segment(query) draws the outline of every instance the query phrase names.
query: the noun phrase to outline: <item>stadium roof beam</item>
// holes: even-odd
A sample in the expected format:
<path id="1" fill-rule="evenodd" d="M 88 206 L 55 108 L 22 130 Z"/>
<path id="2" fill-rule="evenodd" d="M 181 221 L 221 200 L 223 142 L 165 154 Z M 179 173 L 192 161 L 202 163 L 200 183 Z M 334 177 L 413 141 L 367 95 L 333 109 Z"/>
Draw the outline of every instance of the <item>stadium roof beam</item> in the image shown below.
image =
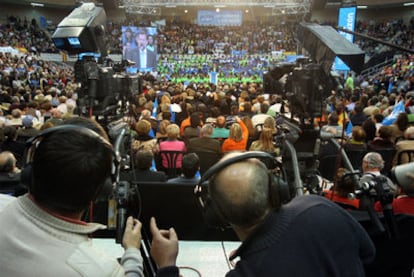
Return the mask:
<path id="1" fill-rule="evenodd" d="M 125 8 L 127 12 L 151 14 L 157 14 L 158 11 L 154 12 L 153 9 L 164 7 L 187 7 L 191 6 L 195 7 L 199 6 L 200 7 L 215 6 L 219 5 L 222 7 L 259 7 L 272 8 L 272 14 L 286 14 L 309 13 L 312 0 L 242 0 L 238 1 L 230 0 L 121 0 L 121 5 Z"/>

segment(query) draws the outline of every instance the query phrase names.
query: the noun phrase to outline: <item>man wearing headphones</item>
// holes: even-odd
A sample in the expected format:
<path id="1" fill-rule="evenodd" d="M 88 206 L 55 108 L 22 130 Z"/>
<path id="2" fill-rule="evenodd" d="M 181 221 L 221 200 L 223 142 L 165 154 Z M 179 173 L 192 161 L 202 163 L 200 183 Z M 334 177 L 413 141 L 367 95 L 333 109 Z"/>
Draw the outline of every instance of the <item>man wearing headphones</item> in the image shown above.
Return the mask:
<path id="1" fill-rule="evenodd" d="M 63 125 L 45 130 L 28 143 L 26 150 L 25 161 L 21 179 L 29 188 L 29 192 L 11 203 L 0 212 L 0 220 L 2 227 L 0 234 L 0 260 L 2 276 L 142 276 L 142 259 L 139 249 L 141 241 L 141 223 L 130 216 L 127 220 L 123 240 L 124 254 L 119 265 L 117 260 L 103 254 L 93 246 L 89 235 L 95 231 L 106 228 L 103 224 L 82 222 L 82 216 L 90 204 L 109 181 L 113 162 L 113 150 L 104 130 L 93 120 L 78 118 L 69 125 Z"/>
<path id="2" fill-rule="evenodd" d="M 252 159 L 248 152 L 244 153 L 233 153 L 223 158 L 215 167 L 215 173 L 207 171 L 203 177 L 210 175 L 208 189 L 210 202 L 204 201 L 205 216 L 213 212 L 235 230 L 242 243 L 229 259 L 240 258 L 235 267 L 225 276 L 364 276 L 364 269 L 363 264 L 373 260 L 375 252 L 374 246 L 368 235 L 355 219 L 350 216 L 346 211 L 327 199 L 314 195 L 297 196 L 288 203 L 281 205 L 284 201 L 276 179 L 272 179 L 273 175 L 269 173 L 265 165 L 257 159 Z M 173 256 L 177 250 L 176 237 L 173 230 L 158 230 L 156 223 L 152 219 L 151 224 L 153 239 L 151 252 L 155 262 L 164 266 L 159 273 L 169 272 L 171 277 L 175 269 Z"/>

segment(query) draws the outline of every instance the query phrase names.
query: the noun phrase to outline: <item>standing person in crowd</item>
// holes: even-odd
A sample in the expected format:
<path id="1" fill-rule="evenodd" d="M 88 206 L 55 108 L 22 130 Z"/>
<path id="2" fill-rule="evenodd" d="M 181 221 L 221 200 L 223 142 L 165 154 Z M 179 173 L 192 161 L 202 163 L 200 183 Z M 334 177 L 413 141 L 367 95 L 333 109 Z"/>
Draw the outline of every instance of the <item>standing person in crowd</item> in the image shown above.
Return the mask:
<path id="1" fill-rule="evenodd" d="M 22 178 L 29 188 L 29 193 L 12 202 L 0 212 L 0 220 L 5 228 L 0 231 L 0 262 L 4 276 L 139 276 L 143 276 L 142 258 L 139 249 L 141 241 L 141 223 L 136 219 L 128 217 L 122 243 L 125 251 L 120 263 L 115 259 L 100 253 L 93 245 L 88 235 L 106 227 L 96 223 L 86 223 L 81 219 L 91 203 L 102 189 L 110 176 L 113 158 L 113 149 L 103 129 L 96 122 L 85 119 L 84 123 L 78 123 L 76 127 L 49 129 L 27 149 L 27 167 Z"/>
<path id="2" fill-rule="evenodd" d="M 279 195 L 271 194 L 268 171 L 265 165 L 256 159 L 245 159 L 226 166 L 210 178 L 208 188 L 211 201 L 220 214 L 224 221 L 232 227 L 242 242 L 241 246 L 231 255 L 230 260 L 240 257 L 235 267 L 226 274 L 226 276 L 337 276 L 364 276 L 364 264 L 371 262 L 375 255 L 375 247 L 364 229 L 348 212 L 322 197 L 313 195 L 296 196 L 289 203 L 283 205 Z M 150 225 L 153 238 L 151 252 L 153 258 L 160 268 L 157 276 L 178 276 L 178 269 L 175 265 L 178 249 L 178 239 L 174 229 L 164 230 L 159 230 L 154 219 L 151 219 Z M 225 156 L 224 160 L 241 155 L 239 152 Z"/>
<path id="3" fill-rule="evenodd" d="M 224 153 L 232 151 L 245 151 L 247 146 L 247 143 L 249 135 L 248 130 L 246 126 L 242 120 L 238 117 L 235 118 L 236 122 L 231 125 L 229 132 L 229 138 L 225 139 L 222 145 L 222 153 Z"/>

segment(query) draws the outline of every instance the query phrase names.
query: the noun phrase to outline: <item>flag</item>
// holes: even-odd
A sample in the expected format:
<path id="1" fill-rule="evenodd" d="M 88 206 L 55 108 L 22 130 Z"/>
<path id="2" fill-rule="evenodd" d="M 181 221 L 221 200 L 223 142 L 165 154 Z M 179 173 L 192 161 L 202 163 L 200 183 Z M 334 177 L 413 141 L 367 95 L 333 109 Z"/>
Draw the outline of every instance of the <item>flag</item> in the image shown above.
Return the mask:
<path id="1" fill-rule="evenodd" d="M 347 137 L 351 137 L 352 135 L 352 133 L 353 125 L 351 121 L 348 121 L 347 124 L 345 132 L 345 134 Z"/>
<path id="2" fill-rule="evenodd" d="M 155 118 L 157 118 L 158 100 L 158 97 L 156 97 L 154 103 L 152 111 L 152 116 Z"/>
<path id="3" fill-rule="evenodd" d="M 402 100 L 396 104 L 393 109 L 393 110 L 390 115 L 389 115 L 382 121 L 382 125 L 388 126 L 393 124 L 397 118 L 400 113 L 405 111 L 404 101 Z"/>

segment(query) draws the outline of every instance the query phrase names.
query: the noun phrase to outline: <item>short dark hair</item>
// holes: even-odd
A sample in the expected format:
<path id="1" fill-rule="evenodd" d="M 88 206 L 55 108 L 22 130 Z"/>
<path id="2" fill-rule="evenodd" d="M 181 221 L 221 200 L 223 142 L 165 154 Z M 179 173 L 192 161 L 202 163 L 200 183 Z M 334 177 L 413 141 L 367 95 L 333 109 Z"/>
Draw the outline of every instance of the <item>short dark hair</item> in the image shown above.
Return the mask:
<path id="1" fill-rule="evenodd" d="M 191 114 L 190 119 L 190 124 L 192 128 L 197 128 L 201 123 L 200 114 L 199 112 L 195 112 Z"/>
<path id="2" fill-rule="evenodd" d="M 181 170 L 185 177 L 189 178 L 193 178 L 196 174 L 199 169 L 200 165 L 199 158 L 197 154 L 195 153 L 189 153 L 185 155 L 184 154 L 182 161 L 182 166 Z"/>
<path id="3" fill-rule="evenodd" d="M 150 168 L 151 167 L 154 156 L 151 150 L 142 150 L 141 151 L 137 151 L 135 155 L 135 167 L 138 169 L 146 170 Z"/>
<path id="4" fill-rule="evenodd" d="M 62 129 L 51 133 L 43 137 L 34 152 L 32 164 L 32 180 L 34 189 L 31 191 L 36 201 L 48 208 L 56 211 L 73 212 L 80 212 L 85 210 L 91 201 L 95 198 L 105 182 L 111 175 L 113 156 L 113 151 L 112 147 L 109 143 L 105 143 L 106 139 L 102 137 L 89 135 L 84 132 L 74 129 Z M 94 125 L 96 130 L 102 129 L 99 124 L 92 120 L 86 119 L 80 119 L 76 124 L 88 128 L 87 125 Z"/>

